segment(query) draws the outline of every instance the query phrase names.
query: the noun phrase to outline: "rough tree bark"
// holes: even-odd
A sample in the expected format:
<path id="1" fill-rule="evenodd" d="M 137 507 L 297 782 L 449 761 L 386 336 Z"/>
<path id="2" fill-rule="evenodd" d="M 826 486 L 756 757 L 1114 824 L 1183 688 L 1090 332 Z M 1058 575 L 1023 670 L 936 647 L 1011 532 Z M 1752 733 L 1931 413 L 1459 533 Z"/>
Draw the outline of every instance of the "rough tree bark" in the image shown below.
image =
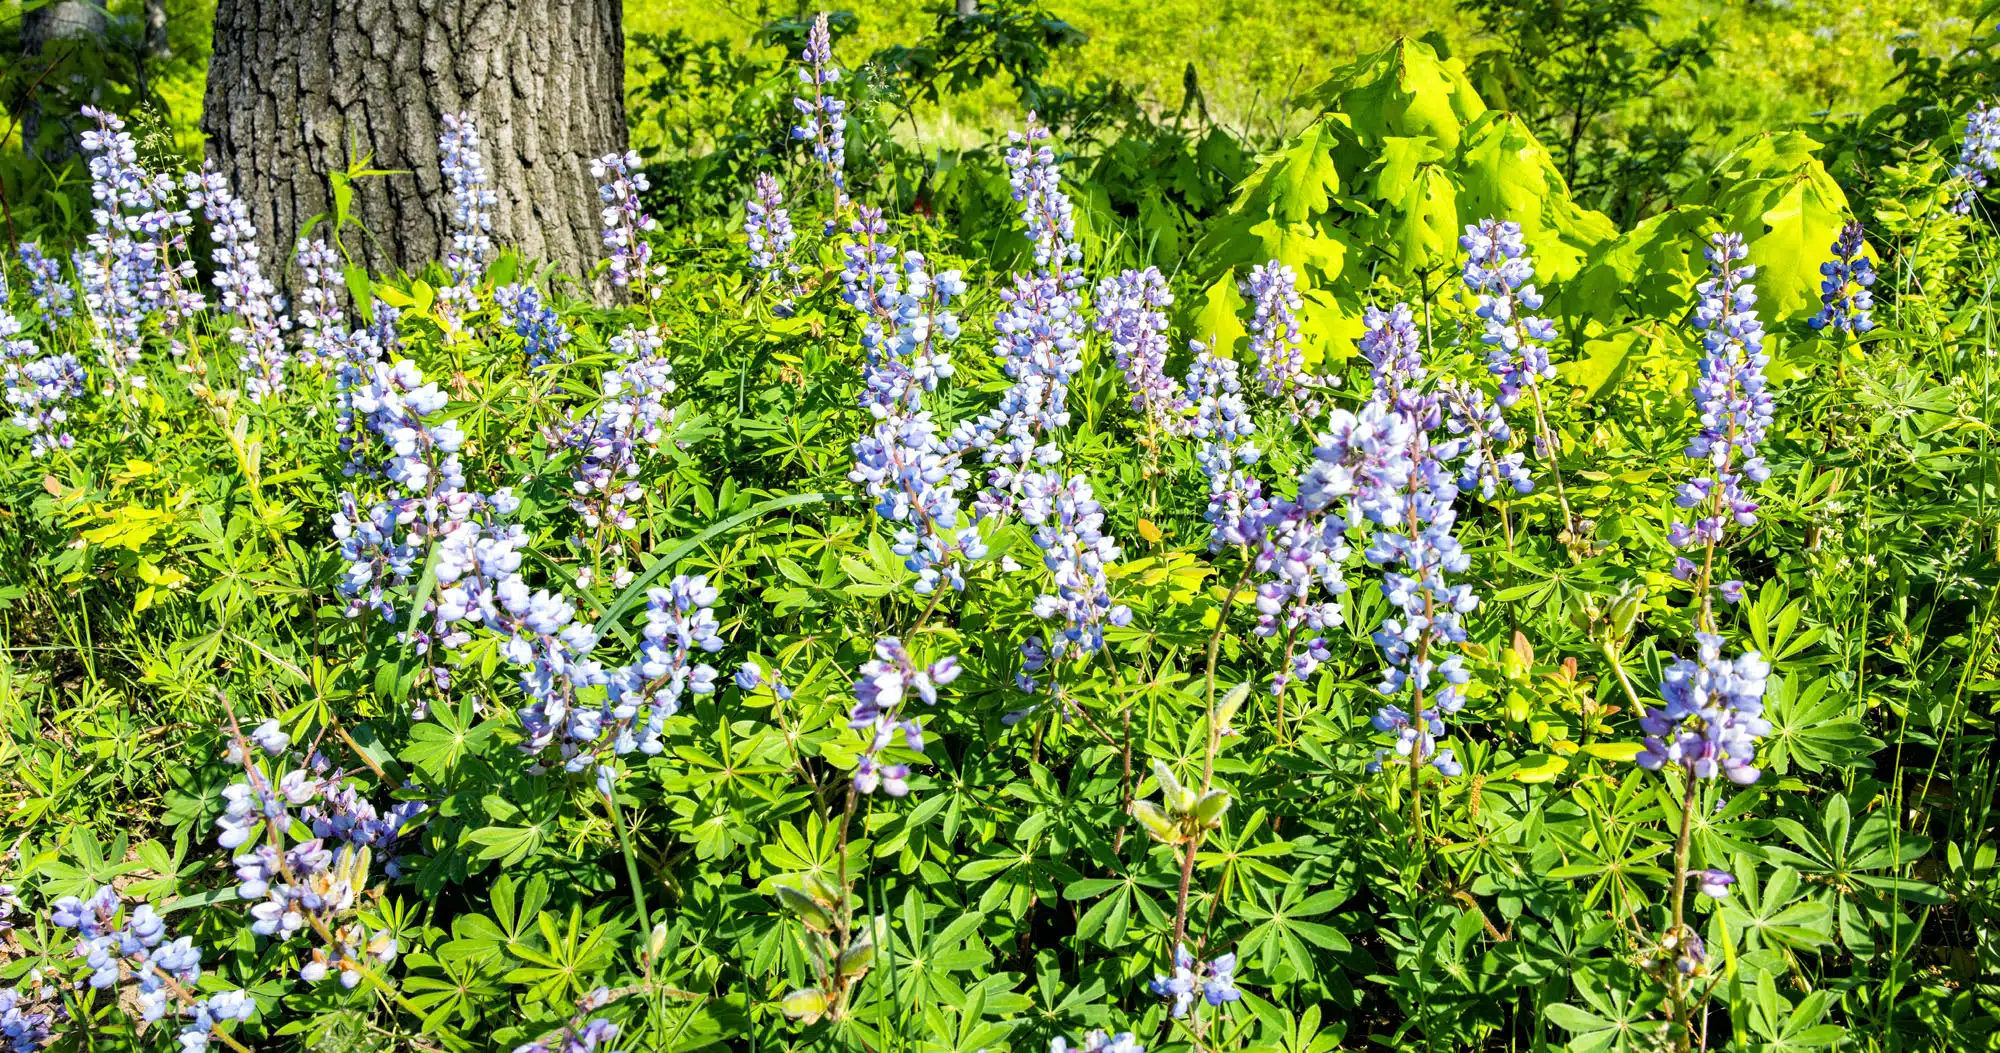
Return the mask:
<path id="1" fill-rule="evenodd" d="M 452 201 L 438 167 L 441 114 L 465 110 L 475 114 L 491 190 L 500 198 L 493 212 L 493 240 L 578 274 L 597 256 L 600 207 L 588 160 L 628 145 L 623 106 L 622 0 L 219 0 L 203 120 L 210 158 L 227 174 L 271 252 L 288 259 L 299 230 L 312 215 L 332 213 L 329 174 L 360 160 L 397 174 L 357 181 L 350 213 L 367 227 L 368 237 L 342 237 L 372 268 L 415 268 L 442 257 Z"/>

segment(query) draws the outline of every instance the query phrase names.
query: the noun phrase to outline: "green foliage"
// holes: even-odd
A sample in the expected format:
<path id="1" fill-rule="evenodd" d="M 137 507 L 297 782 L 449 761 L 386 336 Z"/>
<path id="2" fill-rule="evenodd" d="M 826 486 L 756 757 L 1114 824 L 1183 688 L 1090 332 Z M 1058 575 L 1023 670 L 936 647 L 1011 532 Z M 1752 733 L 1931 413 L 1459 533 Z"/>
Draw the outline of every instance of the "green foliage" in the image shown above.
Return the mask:
<path id="1" fill-rule="evenodd" d="M 1994 719 L 2000 712 L 2000 463 L 1995 456 L 1993 228 L 1947 214 L 1946 142 L 1851 180 L 1852 140 L 1782 131 L 1729 145 L 1636 222 L 1586 208 L 1529 118 L 1489 107 L 1462 64 L 1415 40 L 1357 59 L 1311 93 L 1311 119 L 1260 155 L 1210 120 L 1198 78 L 1185 77 L 1179 112 L 1068 119 L 1059 143 L 1091 279 L 1149 263 L 1171 273 L 1181 340 L 1243 337 L 1243 272 L 1275 257 L 1301 274 L 1307 354 L 1354 406 L 1369 374 L 1351 355 L 1361 308 L 1408 298 L 1423 312 L 1425 359 L 1436 372 L 1485 384 L 1485 346 L 1459 280 L 1461 227 L 1494 214 L 1521 222 L 1559 333 L 1559 377 L 1511 411 L 1538 488 L 1462 505 L 1457 527 L 1482 604 L 1469 618 L 1467 702 L 1451 733 L 1465 775 L 1428 784 L 1416 810 L 1404 775 L 1372 776 L 1381 583 L 1356 555 L 1322 669 L 1280 696 L 1264 690 L 1285 643 L 1258 635 L 1235 555 L 1209 551 L 1205 480 L 1188 441 L 1151 434 L 1099 333 L 1087 337 L 1062 439 L 1065 468 L 1091 480 L 1123 549 L 1106 574 L 1132 616 L 1066 702 L 1016 722 L 1021 641 L 1038 631 L 1039 556 L 1020 523 L 986 530 L 993 553 L 927 613 L 891 531 L 850 478 L 865 358 L 828 249 L 784 312 L 728 239 L 748 174 L 782 157 L 788 71 L 765 59 L 687 37 L 661 37 L 635 109 L 652 115 L 669 272 L 655 302 L 606 305 L 552 295 L 576 335 L 574 362 L 537 372 L 490 304 L 450 335 L 423 276 L 348 274 L 349 307 L 399 306 L 405 355 L 444 388 L 472 488 L 518 487 L 533 585 L 567 592 L 613 662 L 633 653 L 648 587 L 698 572 L 722 590 L 718 690 L 684 699 L 656 756 L 630 754 L 611 798 L 585 773 L 523 766 L 522 687 L 490 635 L 445 655 L 412 645 L 438 573 L 414 575 L 394 623 L 347 616 L 331 534 L 344 468 L 325 375 L 302 369 L 284 398 L 248 403 L 224 319 L 200 322 L 181 361 L 149 329 L 144 395 L 75 402 L 76 447 L 37 460 L 0 424 L 0 788 L 1 876 L 23 902 L 0 937 L 3 984 L 76 970 L 47 904 L 110 882 L 204 943 L 210 987 L 250 990 L 259 1013 L 231 1032 L 255 1049 L 509 1049 L 560 1032 L 601 985 L 623 1049 L 1038 1050 L 1096 1028 L 1133 1032 L 1149 1050 L 1655 1050 L 1678 1041 L 1663 980 L 1677 850 L 1737 879 L 1725 900 L 1688 896 L 1687 921 L 1705 943 L 1706 1049 L 1975 1049 L 2000 1035 Z M 1757 528 L 1733 532 L 1717 570 L 1753 583 L 1719 627 L 1772 664 L 1757 786 L 1681 785 L 1630 763 L 1668 662 L 1690 649 L 1700 601 L 1668 572 L 1700 338 L 1687 326 L 1707 234 L 1727 228 L 1749 239 L 1778 401 Z M 430 805 L 360 909 L 401 947 L 376 986 L 298 983 L 301 945 L 251 934 L 217 833 L 232 715 L 276 719 L 373 799 Z M 988 410 L 1007 380 L 989 351 L 996 290 L 1027 250 L 994 149 L 916 156 L 871 141 L 956 69 L 1024 94 L 1062 60 L 1005 65 L 1009 47 L 1066 36 L 1029 9 L 998 7 L 959 67 L 950 26 L 852 78 L 857 192 L 891 204 L 896 239 L 969 281 L 956 376 L 927 406 L 952 423 Z M 599 405 L 609 339 L 629 325 L 659 325 L 681 389 L 673 439 L 645 461 L 631 531 L 588 527 L 569 506 L 572 455 L 544 437 Z M 861 745 L 849 721 L 854 672 L 885 633 L 964 666 L 925 722 L 906 798 L 846 793 Z M 1878 328 L 1850 341 L 1807 328 L 1828 243 L 1851 211 L 1872 218 Z M 1178 925 L 1203 960 L 1233 952 L 1243 999 L 1177 1024 L 1145 982 L 1169 970 Z M 1287 493 L 1322 424 L 1253 400 L 1266 486 Z M 115 1005 L 70 987 L 73 1020 L 103 1025 L 59 1048 L 171 1049 L 170 1031 L 121 1027 Z M 93 357 L 89 328 L 36 315 L 10 270 L 28 340 Z M 482 288 L 537 272 L 510 255 Z M 800 230 L 817 229 L 810 191 L 794 196 Z M 747 661 L 763 682 L 743 689 L 727 673 Z"/>

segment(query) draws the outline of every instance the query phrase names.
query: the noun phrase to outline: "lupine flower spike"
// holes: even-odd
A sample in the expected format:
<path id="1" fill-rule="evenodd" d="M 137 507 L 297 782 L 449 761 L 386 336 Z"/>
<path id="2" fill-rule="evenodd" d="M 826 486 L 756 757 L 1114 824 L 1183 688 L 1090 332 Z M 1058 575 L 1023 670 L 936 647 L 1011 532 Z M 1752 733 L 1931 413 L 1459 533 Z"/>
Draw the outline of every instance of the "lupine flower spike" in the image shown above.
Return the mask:
<path id="1" fill-rule="evenodd" d="M 444 259 L 453 283 L 438 291 L 437 302 L 445 308 L 438 314 L 453 331 L 461 326 L 463 316 L 478 307 L 477 287 L 492 252 L 492 210 L 498 203 L 497 193 L 490 189 L 475 121 L 470 113 L 446 113 L 442 118 L 444 129 L 440 135 L 441 168 L 451 191 L 454 205 L 450 223 L 450 244 Z"/>
<path id="2" fill-rule="evenodd" d="M 1953 201 L 1950 210 L 1957 215 L 1969 215 L 1978 201 L 1980 192 L 1987 188 L 1994 172 L 2000 168 L 2000 107 L 1982 100 L 1966 116 L 1959 160 L 1951 172 L 1954 177 L 1964 181 L 1966 186 Z"/>
<path id="3" fill-rule="evenodd" d="M 1859 221 L 1849 221 L 1832 247 L 1833 258 L 1820 265 L 1822 310 L 1809 321 L 1814 329 L 1857 336 L 1872 330 L 1873 295 L 1871 289 L 1877 279 L 1873 263 L 1865 253 L 1864 231 Z"/>
<path id="4" fill-rule="evenodd" d="M 647 290 L 652 246 L 645 236 L 657 229 L 657 222 L 641 208 L 640 195 L 650 188 L 637 152 L 628 151 L 622 154 L 608 154 L 591 161 L 591 173 L 603 183 L 599 189 L 602 211 L 603 240 L 609 254 L 611 283 L 620 288 L 632 287 L 642 300 L 658 298 L 662 291 L 656 283 Z"/>
<path id="5" fill-rule="evenodd" d="M 1669 529 L 1669 541 L 1677 548 L 1701 551 L 1703 561 L 1699 565 L 1683 555 L 1675 560 L 1674 577 L 1696 584 L 1701 616 L 1697 628 L 1712 629 L 1710 585 L 1715 556 L 1731 523 L 1746 527 L 1756 524 L 1758 504 L 1750 490 L 1770 474 L 1758 449 L 1771 422 L 1774 404 L 1762 371 L 1769 360 L 1763 349 L 1763 329 L 1755 309 L 1754 266 L 1742 263 L 1748 252 L 1740 234 L 1715 234 L 1707 253 L 1713 276 L 1696 286 L 1701 298 L 1694 315 L 1706 349 L 1692 395 L 1700 425 L 1685 454 L 1707 469 L 1683 485 L 1675 503 L 1695 513 L 1692 525 L 1677 520 Z M 1725 599 L 1733 603 L 1742 596 L 1741 582 L 1725 582 L 1720 589 Z"/>

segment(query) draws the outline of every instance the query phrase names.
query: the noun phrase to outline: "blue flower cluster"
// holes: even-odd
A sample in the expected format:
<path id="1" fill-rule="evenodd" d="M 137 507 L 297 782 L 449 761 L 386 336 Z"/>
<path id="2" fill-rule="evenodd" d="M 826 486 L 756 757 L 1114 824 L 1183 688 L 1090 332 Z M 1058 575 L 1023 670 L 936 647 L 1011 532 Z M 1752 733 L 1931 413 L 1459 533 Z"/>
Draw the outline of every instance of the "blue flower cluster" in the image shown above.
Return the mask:
<path id="1" fill-rule="evenodd" d="M 1306 372 L 1298 316 L 1303 304 L 1293 269 L 1277 260 L 1253 267 L 1240 289 L 1254 309 L 1249 331 L 1249 344 L 1258 361 L 1257 379 L 1267 397 L 1284 400 L 1294 422 L 1319 416 L 1322 404 L 1314 391 L 1331 385 L 1331 381 Z"/>
<path id="2" fill-rule="evenodd" d="M 1459 464 L 1459 486 L 1462 491 L 1477 489 L 1483 499 L 1491 500 L 1503 483 L 1521 495 L 1533 492 L 1533 480 L 1525 465 L 1525 453 L 1518 450 L 1502 452 L 1514 435 L 1498 404 L 1488 399 L 1486 392 L 1474 385 L 1452 378 L 1443 378 L 1435 390 L 1442 403 L 1445 426 L 1453 436 L 1465 436 L 1463 443 L 1464 454 Z"/>
<path id="3" fill-rule="evenodd" d="M 785 207 L 783 193 L 776 179 L 768 173 L 759 173 L 755 180 L 753 197 L 747 205 L 744 229 L 750 251 L 750 260 L 753 267 L 761 271 L 794 273 L 798 266 L 790 260 L 796 238 L 789 212 Z"/>
<path id="4" fill-rule="evenodd" d="M 106 392 L 127 384 L 136 389 L 145 388 L 145 377 L 130 375 L 142 356 L 141 322 L 150 307 L 156 307 L 164 286 L 160 273 L 167 265 L 157 238 L 175 236 L 190 220 L 185 212 L 166 208 L 172 181 L 149 175 L 139 164 L 136 144 L 119 117 L 91 107 L 84 107 L 81 114 L 98 125 L 81 136 L 90 176 L 95 230 L 87 237 L 88 252 L 78 251 L 73 260 L 84 289 L 84 304 L 93 324 L 92 339 L 108 372 Z"/>
<path id="5" fill-rule="evenodd" d="M 1387 312 L 1370 308 L 1362 344 L 1377 383 L 1369 404 L 1354 416 L 1336 410 L 1329 435 L 1315 454 L 1332 471 L 1352 472 L 1355 484 L 1351 515 L 1374 525 L 1364 557 L 1384 570 L 1381 592 L 1393 608 L 1373 637 L 1385 659 L 1384 679 L 1377 689 L 1386 698 L 1406 701 L 1384 703 L 1370 721 L 1376 729 L 1396 736 L 1395 752 L 1416 762 L 1426 761 L 1447 778 L 1463 772 L 1450 749 L 1436 749 L 1436 739 L 1444 733 L 1443 717 L 1459 711 L 1470 676 L 1460 656 L 1443 652 L 1467 638 L 1462 618 L 1480 602 L 1470 583 L 1452 584 L 1448 575 L 1465 573 L 1470 561 L 1454 535 L 1460 474 L 1455 465 L 1470 444 L 1466 438 L 1438 438 L 1443 416 L 1440 397 L 1417 387 L 1428 374 L 1414 320 L 1406 303 Z M 1382 771 L 1383 750 L 1368 769 Z"/>
<path id="6" fill-rule="evenodd" d="M 1073 1045 L 1066 1038 L 1060 1037 L 1051 1040 L 1050 1053 L 1145 1053 L 1144 1048 L 1131 1032 L 1122 1032 L 1114 1035 L 1101 1030 L 1089 1032 L 1081 1044 Z"/>
<path id="7" fill-rule="evenodd" d="M 1723 639 L 1712 633 L 1697 633 L 1697 660 L 1679 658 L 1666 671 L 1662 688 L 1663 706 L 1648 707 L 1641 723 L 1645 733 L 1644 748 L 1635 761 L 1647 770 L 1659 770 L 1669 764 L 1680 766 L 1692 778 L 1713 778 L 1720 773 L 1738 785 L 1754 784 L 1762 774 L 1754 764 L 1756 739 L 1771 732 L 1771 724 L 1761 715 L 1770 668 L 1754 650 L 1732 661 L 1722 657 Z"/>
<path id="8" fill-rule="evenodd" d="M 323 362 L 335 357 L 334 340 L 347 324 L 339 303 L 342 280 L 340 256 L 322 239 L 302 239 L 296 244 L 296 259 L 302 273 L 295 320 L 300 331 L 300 361 L 306 363 Z"/>
<path id="9" fill-rule="evenodd" d="M 879 418 L 916 410 L 923 393 L 932 392 L 955 372 L 945 345 L 958 339 L 961 327 L 950 305 L 967 290 L 960 273 L 954 269 L 931 275 L 924 255 L 913 250 L 900 253 L 884 239 L 889 229 L 879 210 L 860 205 L 848 228 L 849 239 L 843 244 L 842 300 L 865 317 L 861 342 L 866 355 L 866 374 L 862 404 Z"/>
<path id="10" fill-rule="evenodd" d="M 1852 336 L 1866 333 L 1873 329 L 1872 310 L 1874 303 L 1871 289 L 1877 277 L 1873 263 L 1866 254 L 1864 231 L 1859 221 L 1851 221 L 1844 226 L 1832 247 L 1833 259 L 1820 264 L 1822 309 L 1809 322 L 1815 330 L 1827 330 Z"/>
<path id="11" fill-rule="evenodd" d="M 1193 341 L 1195 355 L 1186 379 L 1187 396 L 1194 406 L 1190 435 L 1199 442 L 1195 456 L 1209 482 L 1209 497 L 1205 517 L 1210 527 L 1210 551 L 1248 544 L 1257 537 L 1267 506 L 1260 481 L 1247 469 L 1261 458 L 1253 437 L 1257 428 L 1243 399 L 1238 364 L 1233 358 L 1216 354 L 1214 349 Z"/>
<path id="12" fill-rule="evenodd" d="M 1758 504 L 1743 485 L 1762 483 L 1770 474 L 1758 449 L 1772 420 L 1774 403 L 1762 369 L 1770 362 L 1763 348 L 1764 333 L 1755 308 L 1754 266 L 1740 263 L 1748 254 L 1741 234 L 1721 233 L 1714 235 L 1706 252 L 1712 276 L 1696 286 L 1701 298 L 1694 317 L 1703 332 L 1704 356 L 1692 395 L 1701 426 L 1685 450 L 1686 457 L 1706 464 L 1711 470 L 1686 482 L 1675 500 L 1680 508 L 1698 511 L 1691 526 L 1678 520 L 1670 527 L 1669 540 L 1676 548 L 1706 547 L 1711 551 L 1701 568 L 1684 556 L 1676 559 L 1674 574 L 1680 581 L 1707 580 L 1706 572 L 1731 520 L 1742 526 L 1755 525 Z M 1741 595 L 1742 584 L 1732 581 L 1722 586 L 1724 597 L 1733 601 Z"/>
<path id="13" fill-rule="evenodd" d="M 318 937 L 298 975 L 311 984 L 338 973 L 343 987 L 357 987 L 369 962 L 388 963 L 397 954 L 397 941 L 387 929 L 371 930 L 355 913 L 370 894 L 371 865 L 378 851 L 389 861 L 385 873 L 398 873 L 391 851 L 410 824 L 429 809 L 423 801 L 399 801 L 384 813 L 348 782 L 350 773 L 336 769 L 315 751 L 301 765 L 282 764 L 290 742 L 275 720 L 268 720 L 233 744 L 229 757 L 243 768 L 244 778 L 224 788 L 225 812 L 218 820 L 220 846 L 233 849 L 250 845 L 262 832 L 263 840 L 235 858 L 238 897 L 250 902 L 251 931 L 283 941 L 310 932 Z M 312 837 L 290 844 L 289 832 L 301 823 L 312 831 Z M 259 751 L 274 758 L 275 776 L 256 761 Z"/>
<path id="14" fill-rule="evenodd" d="M 438 316 L 454 331 L 462 324 L 462 316 L 478 307 L 476 288 L 492 251 L 492 209 L 498 204 L 497 194 L 490 188 L 476 125 L 471 113 L 447 113 L 442 116 L 443 130 L 439 138 L 441 169 L 453 198 L 450 244 L 443 259 L 453 282 L 437 292 Z"/>
<path id="15" fill-rule="evenodd" d="M 1979 192 L 1987 187 L 1995 170 L 2000 168 L 2000 107 L 1982 100 L 1967 114 L 1958 161 L 1951 172 L 1953 176 L 1968 184 L 1955 198 L 1950 208 L 1954 214 L 1969 216 L 1978 200 Z"/>
<path id="16" fill-rule="evenodd" d="M 24 329 L 16 316 L 5 310 L 4 287 L 0 287 L 0 386 L 4 386 L 6 403 L 12 408 L 11 423 L 29 433 L 31 455 L 40 458 L 53 449 L 70 449 L 75 439 L 63 426 L 68 418 L 66 403 L 85 394 L 85 374 L 75 355 L 67 352 L 36 357 L 37 345 L 33 340 L 20 337 Z"/>
<path id="17" fill-rule="evenodd" d="M 996 348 L 1003 370 L 1013 381 L 996 407 L 976 421 L 961 425 L 956 440 L 967 447 L 980 449 L 989 468 L 988 484 L 973 504 L 980 519 L 1014 513 L 1038 466 L 1053 466 L 1062 456 L 1051 435 L 1070 423 L 1067 405 L 1069 380 L 1080 371 L 1085 324 L 1080 290 L 1084 283 L 1071 203 L 1062 189 L 1048 130 L 1030 113 L 1026 132 L 1012 132 L 1006 158 L 1013 198 L 1019 204 L 1033 247 L 1035 267 L 1013 273 L 1011 287 L 1000 292 L 1003 305 L 995 317 Z"/>
<path id="18" fill-rule="evenodd" d="M 29 278 L 29 289 L 42 315 L 51 319 L 64 319 L 74 316 L 76 291 L 64 278 L 60 262 L 44 254 L 37 241 L 22 242 L 17 252 L 17 256 Z"/>
<path id="19" fill-rule="evenodd" d="M 638 524 L 629 509 L 643 499 L 645 490 L 638 480 L 643 468 L 642 447 L 656 449 L 666 436 L 675 412 L 664 400 L 676 390 L 672 367 L 664 351 L 664 339 L 654 326 L 642 331 L 629 327 L 609 343 L 618 364 L 601 377 L 602 402 L 588 413 L 571 416 L 566 425 L 550 434 L 551 446 L 575 452 L 577 458 L 570 468 L 572 507 L 592 529 L 606 523 L 620 530 L 635 530 Z"/>
<path id="20" fill-rule="evenodd" d="M 59 1025 L 69 1018 L 57 988 L 44 981 L 38 973 L 31 973 L 24 982 L 14 987 L 0 989 L 0 1047 L 11 1053 L 37 1053 L 57 1040 Z"/>
<path id="21" fill-rule="evenodd" d="M 640 195 L 650 187 L 642 169 L 642 161 L 636 152 L 628 151 L 622 154 L 612 153 L 592 160 L 590 167 L 593 177 L 603 181 L 599 188 L 603 241 L 609 251 L 611 284 L 623 288 L 637 282 L 643 290 L 649 271 L 652 247 L 644 235 L 658 228 L 656 221 L 641 209 Z M 657 297 L 661 290 L 654 288 L 651 295 Z"/>
<path id="22" fill-rule="evenodd" d="M 960 672 L 957 657 L 947 657 L 924 666 L 918 666 L 898 637 L 882 637 L 874 645 L 874 657 L 861 666 L 860 677 L 852 686 L 854 701 L 848 726 L 862 732 L 864 741 L 852 780 L 855 791 L 866 796 L 879 788 L 895 798 L 908 794 L 909 766 L 898 763 L 883 764 L 880 759 L 882 752 L 900 737 L 909 749 L 921 753 L 924 749 L 923 728 L 917 720 L 904 714 L 912 694 L 932 707 L 937 703 L 937 689 L 954 681 Z"/>
<path id="23" fill-rule="evenodd" d="M 832 64 L 832 48 L 827 14 L 820 11 L 809 30 L 807 42 L 800 56 L 802 66 L 798 71 L 799 80 L 812 94 L 794 96 L 794 105 L 802 117 L 791 133 L 794 139 L 811 142 L 813 155 L 835 189 L 837 205 L 845 205 L 845 102 L 826 90 L 840 79 L 840 70 Z"/>
<path id="24" fill-rule="evenodd" d="M 880 515 L 898 525 L 894 548 L 917 578 L 916 592 L 932 593 L 942 580 L 958 590 L 965 586 L 960 563 L 984 557 L 986 548 L 973 524 L 962 521 L 958 492 L 969 480 L 960 462 L 964 448 L 942 432 L 928 411 L 921 409 L 922 396 L 956 373 L 944 344 L 956 340 L 961 331 L 951 305 L 966 289 L 957 270 L 930 276 L 922 253 L 898 253 L 882 239 L 887 229 L 878 210 L 862 206 L 850 226 L 851 238 L 844 247 L 843 299 L 866 317 L 861 341 L 867 354 L 863 402 L 876 420 L 852 445 L 856 463 L 848 478 L 866 485 Z"/>
<path id="25" fill-rule="evenodd" d="M 1149 430 L 1170 436 L 1186 433 L 1190 406 L 1185 389 L 1168 374 L 1168 325 L 1165 310 L 1175 302 L 1165 277 L 1155 266 L 1140 270 L 1129 270 L 1102 280 L 1095 288 L 1096 331 L 1108 334 L 1115 360 L 1131 393 L 1131 408 L 1146 420 Z"/>
<path id="26" fill-rule="evenodd" d="M 1258 616 L 1254 634 L 1266 638 L 1285 637 L 1285 652 L 1269 683 L 1273 697 L 1282 694 L 1292 683 L 1307 680 L 1332 654 L 1321 632 L 1344 623 L 1338 597 L 1348 590 L 1342 566 L 1351 552 L 1345 538 L 1347 525 L 1336 499 L 1352 494 L 1353 472 L 1330 451 L 1326 460 L 1316 456 L 1301 469 L 1296 500 L 1279 496 L 1270 500 L 1260 522 L 1258 545 L 1250 564 L 1259 577 L 1256 599 Z M 1342 419 L 1336 412 L 1332 425 L 1339 428 Z"/>
<path id="27" fill-rule="evenodd" d="M 928 596 L 942 582 L 961 591 L 965 586 L 961 564 L 983 558 L 988 551 L 975 525 L 962 521 L 957 493 L 968 482 L 967 472 L 927 411 L 884 415 L 852 446 L 857 463 L 848 478 L 865 484 L 878 514 L 897 525 L 893 548 L 917 578 L 914 591 Z"/>
<path id="28" fill-rule="evenodd" d="M 229 338 L 242 354 L 239 361 L 247 396 L 256 403 L 286 391 L 285 375 L 289 360 L 283 334 L 290 324 L 275 286 L 261 272 L 255 226 L 250 223 L 246 204 L 231 192 L 221 172 L 208 169 L 186 175 L 189 205 L 203 210 L 214 241 L 213 260 L 218 267 L 212 278 L 221 295 L 221 306 L 236 316 L 236 324 L 229 329 Z"/>
<path id="29" fill-rule="evenodd" d="M 1104 647 L 1104 626 L 1125 626 L 1131 622 L 1130 608 L 1113 602 L 1105 572 L 1106 564 L 1117 561 L 1122 553 L 1114 538 L 1102 532 L 1104 513 L 1085 477 L 1079 474 L 1065 481 L 1058 473 L 1031 476 L 1020 507 L 1023 520 L 1034 529 L 1031 536 L 1051 577 L 1054 591 L 1041 594 L 1032 606 L 1036 616 L 1046 621 L 1062 620 L 1062 628 L 1052 631 L 1047 643 L 1037 634 L 1023 643 L 1024 671 L 1016 681 L 1022 691 L 1033 695 L 1043 688 L 1033 674 L 1049 670 L 1049 692 L 1061 698 L 1060 680 L 1052 670 L 1067 658 L 1083 663 Z M 1032 712 L 1031 708 L 1006 715 L 1010 724 Z"/>
<path id="30" fill-rule="evenodd" d="M 1499 406 L 1512 406 L 1526 390 L 1556 376 L 1547 345 L 1557 337 L 1553 322 L 1534 313 L 1545 302 L 1533 283 L 1534 269 L 1519 223 L 1489 219 L 1467 227 L 1459 242 L 1469 256 L 1463 275 L 1464 286 L 1477 295 L 1476 315 L 1484 322 L 1483 342 L 1493 348 L 1488 354 L 1488 370 L 1499 379 Z"/>
<path id="31" fill-rule="evenodd" d="M 556 361 L 567 362 L 571 360 L 568 346 L 574 337 L 557 311 L 545 301 L 539 288 L 529 282 L 500 286 L 494 292 L 494 300 L 500 311 L 503 323 L 523 340 L 523 350 L 530 368 L 541 369 Z"/>
<path id="32" fill-rule="evenodd" d="M 167 925 L 149 903 L 127 910 L 115 889 L 106 885 L 87 898 L 64 897 L 53 903 L 49 919 L 57 928 L 76 932 L 74 956 L 83 960 L 91 971 L 89 985 L 97 991 L 120 989 L 129 981 L 131 1002 L 144 1022 L 157 1023 L 172 1015 L 187 1018 L 177 1038 L 183 1051 L 193 1053 L 207 1048 L 217 1028 L 225 1022 L 248 1020 L 256 1006 L 246 991 L 233 989 L 198 998 L 194 992 L 202 974 L 202 949 L 185 936 L 170 940 Z"/>
<path id="33" fill-rule="evenodd" d="M 1152 994 L 1172 1000 L 1171 1016 L 1177 1019 L 1186 1015 L 1198 993 L 1211 1006 L 1218 1007 L 1226 1003 L 1241 1000 L 1242 994 L 1235 984 L 1236 956 L 1232 953 L 1222 955 L 1206 963 L 1196 961 L 1183 943 L 1175 948 L 1173 974 L 1164 976 L 1156 974 L 1148 986 Z"/>

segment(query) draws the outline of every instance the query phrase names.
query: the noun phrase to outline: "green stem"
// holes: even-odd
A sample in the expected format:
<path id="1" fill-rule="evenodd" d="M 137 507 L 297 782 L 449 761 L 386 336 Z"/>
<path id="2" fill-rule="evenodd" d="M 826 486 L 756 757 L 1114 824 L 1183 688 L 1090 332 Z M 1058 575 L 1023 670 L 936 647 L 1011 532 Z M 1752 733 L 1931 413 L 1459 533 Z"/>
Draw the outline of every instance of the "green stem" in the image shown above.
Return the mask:
<path id="1" fill-rule="evenodd" d="M 614 792 L 606 796 L 617 833 L 628 874 L 633 902 L 641 923 L 642 931 L 651 934 L 653 924 L 644 898 L 640 873 L 629 830 Z"/>

